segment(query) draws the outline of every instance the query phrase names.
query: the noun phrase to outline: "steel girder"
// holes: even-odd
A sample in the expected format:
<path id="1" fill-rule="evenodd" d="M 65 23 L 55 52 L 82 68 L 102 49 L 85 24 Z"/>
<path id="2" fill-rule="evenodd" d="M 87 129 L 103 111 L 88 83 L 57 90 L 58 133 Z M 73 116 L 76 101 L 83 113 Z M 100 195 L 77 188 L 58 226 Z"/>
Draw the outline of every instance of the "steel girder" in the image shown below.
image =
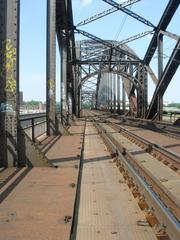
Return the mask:
<path id="1" fill-rule="evenodd" d="M 124 99 L 125 101 L 125 92 L 126 92 L 129 98 L 129 101 L 133 103 L 131 105 L 132 109 L 131 110 L 136 117 L 137 111 L 137 103 L 136 96 L 133 94 L 129 94 L 130 92 L 129 82 L 131 82 L 132 86 L 133 84 L 137 92 L 140 87 L 142 94 L 144 90 L 141 83 L 140 83 L 138 79 L 134 79 L 136 78 L 123 70 L 121 71 L 118 69 L 114 69 L 110 72 L 109 73 L 109 69 L 104 69 L 103 67 L 101 71 L 95 71 L 87 75 L 83 78 L 82 79 L 80 87 L 79 85 L 80 89 L 91 77 L 98 75 L 97 79 L 96 98 L 96 108 L 97 106 L 98 101 L 100 106 L 100 100 L 98 99 L 99 95 L 99 84 L 103 81 L 105 81 L 101 78 L 101 74 L 115 74 L 117 77 L 121 75 L 124 83 L 123 93 Z M 107 101 L 106 105 L 109 110 L 113 110 L 113 108 L 112 93 L 111 91 L 110 99 L 112 100 Z M 127 82 L 127 86 L 125 88 L 125 81 Z M 102 93 L 100 95 L 104 94 L 103 90 Z M 122 105 L 125 106 L 125 103 Z M 124 111 L 125 111 L 125 107 L 124 107 Z M 119 91 L 120 93 L 120 88 Z M 119 98 L 118 99 L 120 102 Z M 117 86 L 119 86 L 118 84 Z M 120 94 L 119 92 L 118 94 Z"/>
<path id="2" fill-rule="evenodd" d="M 137 117 L 142 118 L 144 118 L 146 114 L 148 104 L 147 95 L 147 72 L 145 67 L 143 66 L 145 65 L 140 64 L 138 67 L 138 79 L 142 85 L 143 87 L 143 91 L 140 87 L 137 91 Z"/>
<path id="3" fill-rule="evenodd" d="M 98 64 L 103 63 L 105 64 L 103 65 L 109 65 L 109 71 L 114 72 L 114 67 L 118 65 L 119 64 L 126 64 L 126 61 L 130 63 L 131 62 L 137 64 L 141 63 L 141 61 L 133 51 L 129 49 L 124 49 L 125 45 L 124 43 L 127 41 L 135 40 L 140 37 L 144 36 L 148 33 L 139 34 L 141 35 L 136 35 L 123 41 L 123 44 L 117 42 L 103 40 L 93 35 L 81 30 L 76 29 L 78 32 L 89 38 L 93 40 L 94 44 L 97 43 L 98 45 L 97 51 L 95 47 L 89 47 L 90 49 L 90 54 L 89 56 L 87 44 L 85 48 L 85 53 L 81 59 L 77 59 L 76 62 L 80 65 L 81 63 L 85 65 L 90 63 L 98 66 Z M 127 93 L 129 100 L 132 104 L 131 105 L 131 113 L 132 111 L 135 116 L 139 110 L 137 107 L 140 108 L 140 106 L 147 107 L 147 106 L 148 105 L 143 103 L 147 103 L 147 89 L 145 89 L 145 87 L 147 88 L 147 76 L 146 79 L 146 85 L 145 83 L 144 85 L 145 81 L 142 81 L 142 76 L 139 80 L 137 76 L 134 82 L 133 78 L 134 79 L 133 75 L 128 76 L 128 78 L 122 70 L 121 75 L 122 75 L 126 76 L 122 79 L 128 82 L 128 88 L 126 83 L 125 85 L 124 83 L 124 88 Z M 141 104 L 137 104 L 137 97 L 134 92 L 135 91 L 132 92 L 130 88 L 129 80 L 132 81 L 132 85 L 134 90 L 139 88 L 140 86 L 142 90 L 140 91 L 141 95 L 139 102 L 142 100 Z M 102 50 L 99 45 L 100 44 L 101 44 L 107 47 L 106 48 L 102 47 Z M 90 77 L 86 75 L 84 79 L 82 80 L 84 81 Z M 144 118 L 146 108 L 143 112 L 143 116 Z M 146 97 L 143 101 L 141 96 Z M 97 90 L 95 91 L 97 92 L 99 88 L 97 85 Z M 96 99 L 99 95 L 96 93 Z M 89 40 L 89 45 L 91 45 L 90 41 Z M 113 63 L 114 65 L 115 66 L 111 67 Z M 83 58 L 85 56 L 85 61 Z M 136 85 L 137 82 L 139 86 Z M 152 34 L 151 30 L 148 34 L 151 32 Z M 146 94 L 143 93 L 146 92 Z M 98 103 L 97 99 L 96 100 Z"/>
<path id="4" fill-rule="evenodd" d="M 157 27 L 156 27 L 154 35 L 150 43 L 147 51 L 144 58 L 144 61 L 147 67 L 147 71 L 149 67 L 149 64 L 158 46 L 158 78 L 156 78 L 154 74 L 152 79 L 156 82 L 156 88 L 152 99 L 147 113 L 146 116 L 147 118 L 154 119 L 162 120 L 163 106 L 163 96 L 178 67 L 179 65 L 178 61 L 174 60 L 179 58 L 179 38 L 180 37 L 175 34 L 167 32 L 166 31 L 167 26 L 168 26 L 180 3 L 179 1 L 171 0 L 170 0 L 163 14 Z M 165 35 L 172 38 L 177 41 L 177 43 L 171 56 L 163 72 L 163 35 Z"/>
<path id="5" fill-rule="evenodd" d="M 46 94 L 47 120 L 47 134 L 50 135 L 54 135 L 57 133 L 56 124 L 56 0 L 47 0 L 47 60 L 46 67 L 47 71 L 46 88 Z"/>
<path id="6" fill-rule="evenodd" d="M 180 62 L 180 40 L 179 38 L 175 47 L 167 64 L 160 78 L 156 88 L 147 114 L 147 118 L 153 118 L 158 112 L 157 113 L 158 105 L 158 95 L 163 96 L 168 86 L 174 75 L 176 71 L 179 66 Z"/>
<path id="7" fill-rule="evenodd" d="M 20 4 L 20 0 L 0 0 L 0 17 L 1 21 L 0 28 L 0 167 L 17 166 L 21 167 L 25 165 L 25 160 L 21 154 L 22 146 L 20 142 L 20 130 L 18 125 L 19 113 L 19 38 Z"/>
<path id="8" fill-rule="evenodd" d="M 155 32 L 147 50 L 147 51 L 144 57 L 144 63 L 148 66 L 157 48 L 157 41 L 158 33 L 162 30 L 166 30 L 166 29 L 170 22 L 178 7 L 180 3 L 179 0 L 170 0 L 160 20 L 158 25 L 155 29 Z"/>
<path id="9" fill-rule="evenodd" d="M 91 39 L 95 42 L 97 42 L 104 45 L 104 46 L 109 47 L 110 51 L 111 50 L 115 49 L 117 53 L 119 52 L 120 54 L 125 55 L 131 58 L 136 60 L 140 60 L 137 55 L 134 54 L 129 52 L 130 51 L 125 50 L 122 48 L 115 45 L 114 45 L 109 41 L 104 40 L 94 35 L 82 30 L 76 28 L 76 30 L 79 34 L 80 33 L 85 36 Z"/>
<path id="10" fill-rule="evenodd" d="M 74 32 L 72 12 L 72 5 L 71 0 L 56 0 L 57 7 L 56 14 L 56 28 L 59 46 L 60 47 L 61 59 L 61 104 L 62 122 L 65 117 L 66 119 L 67 124 L 74 113 L 75 115 L 76 113 L 76 102 L 77 100 L 75 94 L 76 96 L 75 90 L 76 92 L 76 71 L 75 66 L 72 65 L 72 63 L 76 57 L 75 43 L 74 38 Z"/>
<path id="11" fill-rule="evenodd" d="M 81 65 L 91 65 L 89 64 L 99 65 L 101 63 L 105 64 L 103 65 L 115 64 L 119 64 L 123 65 L 130 64 L 138 65 L 140 62 L 141 61 L 129 60 L 125 60 L 121 59 L 117 60 L 102 60 L 104 59 L 96 60 L 91 59 L 89 60 L 77 60 L 76 59 L 75 64 L 83 66 Z"/>
<path id="12" fill-rule="evenodd" d="M 120 10 L 125 13 L 139 21 L 146 25 L 154 28 L 155 26 L 149 21 L 135 13 L 130 10 L 126 8 L 121 6 L 121 4 L 119 4 L 116 2 L 112 0 L 102 0 L 105 2 L 118 9 L 119 10 Z"/>
<path id="13" fill-rule="evenodd" d="M 93 16 L 82 21 L 75 26 L 79 27 L 77 26 L 82 26 L 92 22 L 106 16 L 119 10 L 120 9 L 115 8 L 117 7 L 113 7 L 105 11 L 99 13 Z M 142 0 L 129 0 L 120 4 L 121 8 L 124 8 L 129 6 Z"/>
<path id="14" fill-rule="evenodd" d="M 113 69 L 110 73 L 111 73 L 122 76 L 128 79 L 128 81 L 131 81 L 132 83 L 132 85 L 134 85 L 136 89 L 140 88 L 144 89 L 143 88 L 140 81 L 138 79 L 124 71 L 114 70 Z M 92 77 L 98 75 L 99 71 L 95 71 L 87 75 L 82 78 L 81 77 L 81 82 L 79 84 L 79 88 L 84 84 L 85 84 L 86 81 Z M 109 73 L 109 71 L 108 69 L 102 69 L 101 72 L 105 73 Z M 128 90 L 127 95 L 130 91 L 130 90 L 128 87 Z"/>

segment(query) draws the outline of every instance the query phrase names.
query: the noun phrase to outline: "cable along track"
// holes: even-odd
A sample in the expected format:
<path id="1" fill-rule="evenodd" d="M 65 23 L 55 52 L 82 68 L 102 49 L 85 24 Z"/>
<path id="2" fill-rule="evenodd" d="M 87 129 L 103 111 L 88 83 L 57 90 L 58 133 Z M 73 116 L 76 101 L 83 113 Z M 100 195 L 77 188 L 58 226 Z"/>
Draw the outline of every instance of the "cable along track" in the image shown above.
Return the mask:
<path id="1" fill-rule="evenodd" d="M 118 157 L 118 166 L 120 170 L 123 174 L 125 179 L 127 180 L 128 186 L 132 188 L 134 194 L 141 195 L 140 201 L 142 205 L 144 204 L 152 208 L 159 222 L 163 225 L 171 239 L 179 239 L 180 235 L 180 178 L 178 172 L 164 164 L 155 157 L 130 140 L 122 134 L 122 131 L 117 131 L 113 126 L 106 123 L 101 122 L 97 116 L 94 120 L 94 124 L 105 141 L 110 148 L 114 155 Z"/>

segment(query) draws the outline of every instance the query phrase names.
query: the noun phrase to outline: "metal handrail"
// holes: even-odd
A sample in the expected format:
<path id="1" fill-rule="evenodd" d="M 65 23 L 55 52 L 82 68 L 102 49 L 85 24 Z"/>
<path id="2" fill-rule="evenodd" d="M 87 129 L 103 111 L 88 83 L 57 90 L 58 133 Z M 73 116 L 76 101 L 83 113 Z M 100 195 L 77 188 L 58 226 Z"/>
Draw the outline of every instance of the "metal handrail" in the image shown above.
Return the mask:
<path id="1" fill-rule="evenodd" d="M 43 123 L 47 121 L 45 120 L 40 121 L 42 122 L 35 123 L 35 120 L 38 119 L 46 117 L 46 113 L 35 113 L 37 114 L 32 114 L 20 115 L 20 119 L 19 117 L 20 124 L 22 122 L 30 121 L 31 123 L 32 124 L 27 127 L 31 127 L 32 133 L 32 141 L 35 142 L 35 126 L 41 123 Z"/>

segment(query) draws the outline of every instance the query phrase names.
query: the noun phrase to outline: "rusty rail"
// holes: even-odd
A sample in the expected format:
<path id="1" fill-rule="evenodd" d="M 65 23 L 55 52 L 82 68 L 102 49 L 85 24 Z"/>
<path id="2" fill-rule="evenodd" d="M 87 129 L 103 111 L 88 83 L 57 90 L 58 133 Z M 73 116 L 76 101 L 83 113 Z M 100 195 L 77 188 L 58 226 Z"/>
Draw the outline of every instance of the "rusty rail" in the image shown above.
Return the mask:
<path id="1" fill-rule="evenodd" d="M 119 161 L 125 168 L 129 173 L 138 187 L 147 202 L 149 207 L 154 209 L 156 215 L 160 223 L 164 225 L 166 229 L 168 235 L 173 239 L 178 239 L 180 236 L 180 224 L 177 218 L 179 218 L 179 206 L 176 201 L 171 194 L 167 193 L 166 188 L 152 178 L 154 176 L 149 176 L 145 169 L 140 168 L 133 158 L 133 156 L 125 150 L 123 146 L 122 146 L 109 134 L 104 130 L 102 126 L 95 122 L 95 126 L 111 150 L 113 154 L 117 157 Z M 170 211 L 170 208 L 173 209 L 173 211 Z M 164 195 L 166 200 L 164 201 Z M 154 186 L 152 189 L 152 185 Z"/>

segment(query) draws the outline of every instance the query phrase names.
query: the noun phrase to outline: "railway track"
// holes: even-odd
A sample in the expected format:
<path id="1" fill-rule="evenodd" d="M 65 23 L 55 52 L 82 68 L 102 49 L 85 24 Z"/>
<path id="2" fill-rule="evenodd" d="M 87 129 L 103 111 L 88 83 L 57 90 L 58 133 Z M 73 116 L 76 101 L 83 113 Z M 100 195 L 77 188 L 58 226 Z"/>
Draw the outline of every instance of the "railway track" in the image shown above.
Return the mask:
<path id="1" fill-rule="evenodd" d="M 164 122 L 158 121 L 153 121 L 146 119 L 142 119 L 134 118 L 126 116 L 122 116 L 118 114 L 105 112 L 99 111 L 94 111 L 96 110 L 90 112 L 86 111 L 85 111 L 87 115 L 90 114 L 92 115 L 90 116 L 100 116 L 106 118 L 110 118 L 116 120 L 116 122 L 122 125 L 126 126 L 130 126 L 139 127 L 143 129 L 147 129 L 158 132 L 167 136 L 180 140 L 180 127 L 178 126 L 173 125 L 172 123 L 163 121 Z"/>
<path id="2" fill-rule="evenodd" d="M 116 131 L 120 133 L 138 146 L 154 157 L 173 170 L 179 173 L 180 169 L 180 156 L 179 154 L 167 149 L 164 147 L 152 142 L 147 139 L 142 137 L 135 134 L 131 131 L 123 127 L 118 124 L 108 121 L 108 125 L 114 129 Z"/>
<path id="3" fill-rule="evenodd" d="M 180 239 L 180 177 L 179 172 L 180 168 L 180 159 L 179 155 L 160 146 L 153 144 L 146 139 L 138 136 L 134 133 L 115 123 L 105 116 L 98 114 L 95 117 L 93 112 L 85 112 L 94 123 L 94 125 L 105 142 L 107 146 L 116 160 L 116 163 L 126 182 L 135 198 L 138 198 L 138 202 L 141 209 L 146 211 L 146 216 L 148 221 L 153 228 L 158 228 L 158 232 L 157 237 L 165 236 L 169 239 Z"/>
<path id="4" fill-rule="evenodd" d="M 126 125 L 131 125 L 151 130 L 156 131 L 167 136 L 178 139 L 180 140 L 180 127 L 176 126 L 175 126 L 171 123 L 163 121 L 164 122 L 157 121 L 153 121 L 145 119 L 140 119 L 127 117 L 123 117 L 115 115 L 114 114 L 114 118 L 119 120 L 121 124 Z"/>
<path id="5" fill-rule="evenodd" d="M 180 144 L 178 140 L 176 139 L 172 139 L 171 136 L 164 138 L 164 135 L 158 132 L 151 130 L 147 130 L 138 126 L 136 127 L 132 126 L 128 126 L 121 124 L 116 120 L 106 115 L 98 115 L 97 113 L 96 117 L 101 121 L 104 121 L 110 125 L 114 130 L 119 132 L 124 136 L 128 138 L 131 141 L 136 144 L 157 159 L 175 171 L 179 172 L 180 170 Z M 92 118 L 94 113 L 94 112 L 90 112 L 91 116 Z M 142 133 L 140 134 L 136 134 L 140 132 Z M 166 141 L 166 146 L 165 143 L 165 142 L 162 141 Z"/>
<path id="6" fill-rule="evenodd" d="M 154 231 L 158 240 L 180 240 L 180 158 L 178 154 L 157 144 L 152 143 L 146 136 L 143 137 L 138 135 L 139 129 L 139 125 L 137 129 L 133 126 L 133 130 L 138 129 L 138 131 L 132 131 L 132 128 L 127 128 L 108 115 L 104 115 L 94 112 L 87 111 L 83 114 L 86 114 L 87 121 L 90 122 L 90 126 L 86 136 L 90 144 L 93 139 L 100 138 L 98 134 L 100 135 L 110 152 L 119 171 L 117 174 L 121 180 L 119 183 L 125 184 L 131 190 L 133 202 L 137 202 L 144 215 L 145 215 L 148 222 L 139 220 L 135 222 L 139 226 L 150 225 Z M 15 168 L 11 168 L 7 169 L 0 169 L 0 189 L 2 193 L 5 192 L 0 200 L 1 203 L 8 195 L 9 191 L 12 187 L 15 188 L 14 182 L 19 182 L 22 177 L 26 174 L 26 169 L 19 170 Z M 94 157 L 98 159 L 98 149 L 94 150 L 95 146 L 90 150 L 94 152 L 93 159 L 87 145 L 87 163 L 93 161 L 98 165 L 98 161 L 94 160 Z M 77 221 L 77 213 L 74 211 L 73 226 Z M 94 167 L 92 174 L 96 173 L 95 167 L 93 164 L 88 166 Z M 78 191 L 80 195 L 80 182 L 78 181 Z M 77 202 L 74 208 L 77 212 L 78 206 Z M 94 186 L 96 182 L 92 179 L 92 185 Z M 97 180 L 99 177 L 99 172 L 97 172 Z M 94 206 L 96 202 L 92 202 L 92 206 Z M 116 201 L 117 201 L 115 192 L 114 197 Z M 97 197 L 97 201 L 102 200 Z M 126 218 L 128 216 L 124 215 L 122 217 Z M 109 167 L 107 170 L 107 178 L 108 174 Z M 96 130 L 92 130 L 95 126 Z M 97 184 L 99 187 L 99 179 Z M 120 191 L 118 187 L 116 191 Z M 87 208 L 85 202 L 85 210 Z M 104 154 L 104 149 L 101 153 Z M 117 170 L 115 166 L 112 167 Z"/>

